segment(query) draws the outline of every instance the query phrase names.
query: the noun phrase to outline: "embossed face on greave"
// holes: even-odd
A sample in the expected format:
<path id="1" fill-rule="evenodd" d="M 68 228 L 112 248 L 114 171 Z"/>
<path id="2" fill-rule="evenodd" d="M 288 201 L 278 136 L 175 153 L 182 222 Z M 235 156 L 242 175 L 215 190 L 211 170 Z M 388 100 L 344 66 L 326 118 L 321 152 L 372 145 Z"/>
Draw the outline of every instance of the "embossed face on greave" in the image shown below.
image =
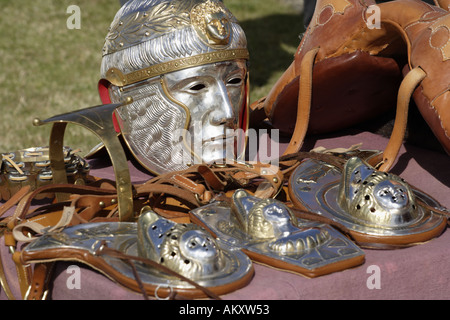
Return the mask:
<path id="1" fill-rule="evenodd" d="M 292 214 L 286 206 L 277 200 L 269 198 L 267 199 L 259 199 L 251 195 L 245 190 L 239 189 L 233 194 L 231 207 L 233 213 L 239 224 L 240 228 L 250 236 L 259 239 L 271 239 L 287 235 L 296 230 L 295 224 Z"/>
<path id="2" fill-rule="evenodd" d="M 197 260 L 211 260 L 217 255 L 218 251 L 212 237 L 207 235 L 203 232 L 199 230 L 191 230 L 182 234 L 180 241 L 180 247 L 181 251 L 185 257 L 190 257 Z"/>
<path id="3" fill-rule="evenodd" d="M 183 266 L 194 264 L 202 267 L 195 270 L 203 275 L 207 275 L 221 270 L 225 264 L 221 252 L 212 236 L 201 230 L 193 230 L 183 233 L 179 242 L 180 248 L 180 252 L 184 259 L 182 262 Z M 194 270 L 192 267 L 190 270 Z"/>
<path id="4" fill-rule="evenodd" d="M 241 189 L 236 191 L 232 198 L 232 212 L 234 216 L 239 222 L 240 228 L 245 231 L 248 237 L 258 242 L 264 239 L 268 241 L 268 246 L 272 251 L 284 254 L 300 252 L 304 250 L 308 250 L 320 245 L 329 239 L 329 234 L 325 231 L 318 228 L 300 228 L 296 218 L 285 204 L 275 199 L 270 198 L 266 199 L 259 199 L 251 195 L 244 190 Z"/>
<path id="5" fill-rule="evenodd" d="M 116 117 L 120 132 L 134 157 L 147 169 L 155 174 L 184 169 L 195 163 L 223 162 L 225 158 L 238 159 L 244 152 L 246 139 L 237 141 L 236 135 L 247 129 L 248 87 L 247 61 L 249 56 L 244 32 L 228 9 L 219 0 L 143 0 L 137 1 L 131 0 L 124 5 L 116 15 L 106 39 L 102 63 L 100 87 L 106 83 L 111 103 L 132 102 L 117 109 Z"/>
<path id="6" fill-rule="evenodd" d="M 376 185 L 374 189 L 374 196 L 381 207 L 394 211 L 400 211 L 404 208 L 408 208 L 410 201 L 409 195 L 405 186 L 397 181 L 389 180 L 385 180 Z"/>
<path id="7" fill-rule="evenodd" d="M 145 209 L 139 219 L 140 223 L 139 235 L 140 237 L 140 251 L 142 255 L 154 260 L 192 279 L 196 279 L 216 273 L 224 272 L 224 268 L 227 264 L 223 251 L 218 245 L 213 237 L 208 232 L 196 225 L 192 224 L 178 224 L 161 218 L 150 210 Z"/>
<path id="8" fill-rule="evenodd" d="M 380 227 L 392 227 L 412 221 L 417 218 L 419 214 L 415 202 L 415 197 L 409 185 L 397 176 L 384 172 L 380 172 L 369 166 L 358 158 L 351 158 L 346 164 L 342 178 L 339 200 L 340 205 L 354 217 L 363 223 L 369 225 L 376 225 Z"/>
<path id="9" fill-rule="evenodd" d="M 220 271 L 225 264 L 223 255 L 211 235 L 195 226 L 191 226 L 177 225 L 170 233 L 165 235 L 165 239 L 161 244 L 161 257 L 160 262 L 172 269 L 194 279 Z"/>

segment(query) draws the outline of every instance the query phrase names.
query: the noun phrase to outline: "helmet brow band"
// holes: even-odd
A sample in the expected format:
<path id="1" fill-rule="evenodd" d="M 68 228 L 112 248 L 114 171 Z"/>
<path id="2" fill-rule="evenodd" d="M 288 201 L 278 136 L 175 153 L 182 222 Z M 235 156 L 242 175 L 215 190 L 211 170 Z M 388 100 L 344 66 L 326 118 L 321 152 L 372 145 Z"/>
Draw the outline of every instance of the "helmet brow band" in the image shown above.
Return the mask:
<path id="1" fill-rule="evenodd" d="M 115 85 L 120 87 L 142 81 L 159 75 L 192 67 L 213 63 L 239 59 L 249 59 L 249 53 L 247 49 L 234 49 L 230 50 L 225 50 L 206 53 L 190 57 L 182 58 L 158 64 L 126 74 L 124 74 L 116 68 L 110 68 L 106 74 L 106 80 Z"/>

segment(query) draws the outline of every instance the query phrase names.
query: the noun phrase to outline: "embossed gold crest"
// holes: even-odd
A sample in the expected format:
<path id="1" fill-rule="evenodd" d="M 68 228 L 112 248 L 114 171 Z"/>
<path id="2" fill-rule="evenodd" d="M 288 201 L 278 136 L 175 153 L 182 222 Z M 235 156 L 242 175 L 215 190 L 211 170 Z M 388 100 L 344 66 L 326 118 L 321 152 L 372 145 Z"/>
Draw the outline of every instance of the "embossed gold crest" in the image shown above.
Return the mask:
<path id="1" fill-rule="evenodd" d="M 197 5 L 190 11 L 191 22 L 199 37 L 208 45 L 227 45 L 231 34 L 231 28 L 230 23 L 232 18 L 222 3 L 210 1 L 205 2 Z"/>

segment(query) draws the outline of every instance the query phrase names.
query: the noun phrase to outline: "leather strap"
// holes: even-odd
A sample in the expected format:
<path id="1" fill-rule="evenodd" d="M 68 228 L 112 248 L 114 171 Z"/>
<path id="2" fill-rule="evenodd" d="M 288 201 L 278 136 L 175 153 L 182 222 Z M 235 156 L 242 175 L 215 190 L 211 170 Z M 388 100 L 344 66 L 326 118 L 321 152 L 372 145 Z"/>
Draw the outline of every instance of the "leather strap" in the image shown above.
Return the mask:
<path id="1" fill-rule="evenodd" d="M 6 275 L 1 256 L 0 257 L 0 284 L 4 291 L 6 295 L 9 300 L 15 300 L 15 298 L 10 288 Z"/>
<path id="2" fill-rule="evenodd" d="M 32 187 L 28 185 L 23 187 L 9 199 L 0 207 L 0 217 L 4 215 L 7 211 L 13 207 L 25 196 L 30 192 L 31 188 Z"/>
<path id="3" fill-rule="evenodd" d="M 134 271 L 134 266 L 133 261 L 139 261 L 164 272 L 170 275 L 178 278 L 183 281 L 185 281 L 203 292 L 207 296 L 217 300 L 221 300 L 220 297 L 210 290 L 189 279 L 165 266 L 156 262 L 152 260 L 136 256 L 127 255 L 120 251 L 108 247 L 106 243 L 103 243 L 95 253 L 96 256 L 106 255 L 128 261 L 132 266 Z M 145 297 L 146 295 L 144 287 L 139 277 L 137 272 L 133 272 L 137 282 Z M 155 297 L 157 294 L 155 291 Z"/>
<path id="4" fill-rule="evenodd" d="M 24 298 L 27 300 L 45 300 L 47 295 L 48 289 L 48 284 L 50 280 L 54 266 L 54 262 L 47 263 L 35 263 L 33 273 L 30 285 Z"/>
<path id="5" fill-rule="evenodd" d="M 312 86 L 313 68 L 316 56 L 320 48 L 314 48 L 306 53 L 301 62 L 300 66 L 299 89 L 296 123 L 295 128 L 288 146 L 284 153 L 284 155 L 295 153 L 299 151 L 302 145 L 307 132 L 310 116 L 312 93 Z"/>
<path id="6" fill-rule="evenodd" d="M 225 188 L 226 184 L 225 182 L 221 180 L 216 176 L 211 168 L 205 165 L 199 165 L 198 170 L 199 174 L 204 178 L 205 182 L 215 190 L 222 190 Z"/>
<path id="7" fill-rule="evenodd" d="M 26 296 L 30 285 L 30 280 L 31 276 L 30 271 L 30 265 L 24 265 L 21 260 L 20 257 L 20 253 L 21 252 L 17 251 L 12 254 L 12 258 L 14 262 L 16 269 L 20 289 L 22 298 L 23 300 Z"/>
<path id="8" fill-rule="evenodd" d="M 232 163 L 222 166 L 208 165 L 197 165 L 183 171 L 173 172 L 156 177 L 143 184 L 136 186 L 137 193 L 142 194 L 152 192 L 156 193 L 158 189 L 164 190 L 163 185 L 180 187 L 177 189 L 166 188 L 169 194 L 174 194 L 172 191 L 179 192 L 178 196 L 191 203 L 194 196 L 197 200 L 197 204 L 204 204 L 210 200 L 213 196 L 224 191 L 232 185 L 237 184 L 243 187 L 248 186 L 252 180 L 259 180 L 266 181 L 270 187 L 271 192 L 269 196 L 275 196 L 281 187 L 283 180 L 283 176 L 278 167 L 269 164 L 268 163 Z M 187 194 L 183 190 L 188 192 Z"/>
<path id="9" fill-rule="evenodd" d="M 396 116 L 393 129 L 387 146 L 382 154 L 378 157 L 373 158 L 369 163 L 376 168 L 380 162 L 382 165 L 377 169 L 384 172 L 388 172 L 391 168 L 397 157 L 404 140 L 408 117 L 408 111 L 411 97 L 414 91 L 421 81 L 426 77 L 426 73 L 419 67 L 416 67 L 407 74 L 400 85 L 397 102 Z"/>
<path id="10" fill-rule="evenodd" d="M 36 239 L 38 237 L 24 235 L 23 230 L 28 229 L 34 233 L 40 235 L 44 233 L 44 231 L 51 232 L 64 227 L 68 226 L 71 222 L 75 213 L 75 208 L 72 206 L 68 206 L 63 209 L 60 219 L 52 226 L 48 227 L 46 223 L 39 222 L 35 220 L 29 220 L 21 223 L 15 227 L 12 231 L 14 237 L 16 241 L 25 242 L 25 243 L 30 242 Z"/>
<path id="11" fill-rule="evenodd" d="M 180 188 L 176 186 L 164 184 L 145 184 L 138 188 L 137 195 L 140 196 L 146 196 L 150 197 L 162 194 L 166 196 L 172 196 L 184 201 L 194 206 L 199 205 L 198 200 L 193 192 L 186 190 Z"/>
<path id="12" fill-rule="evenodd" d="M 95 187 L 85 186 L 80 185 L 62 184 L 55 184 L 53 185 L 43 186 L 28 194 L 23 198 L 21 200 L 17 206 L 15 211 L 12 217 L 8 223 L 9 230 L 13 230 L 20 220 L 24 220 L 29 212 L 32 200 L 35 199 L 38 194 L 48 192 L 53 192 L 58 193 L 58 192 L 70 194 L 91 195 L 116 195 L 118 191 Z"/>

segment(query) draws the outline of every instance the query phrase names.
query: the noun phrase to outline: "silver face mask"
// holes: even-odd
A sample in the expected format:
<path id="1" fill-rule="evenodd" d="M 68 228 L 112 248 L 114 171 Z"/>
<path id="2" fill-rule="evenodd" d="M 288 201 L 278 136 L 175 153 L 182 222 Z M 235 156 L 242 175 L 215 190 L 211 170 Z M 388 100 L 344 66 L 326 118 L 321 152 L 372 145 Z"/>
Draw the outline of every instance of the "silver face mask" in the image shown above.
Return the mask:
<path id="1" fill-rule="evenodd" d="M 247 52 L 245 35 L 235 19 L 220 0 L 194 0 L 180 1 L 145 0 L 141 1 L 129 1 L 117 14 L 106 39 L 102 64 L 100 87 L 104 102 L 118 103 L 128 101 L 127 105 L 119 108 L 116 113 L 117 127 L 134 157 L 147 169 L 155 174 L 184 169 L 193 164 L 202 163 L 222 162 L 226 159 L 238 159 L 244 154 L 245 140 L 243 133 L 247 128 L 248 88 Z"/>

